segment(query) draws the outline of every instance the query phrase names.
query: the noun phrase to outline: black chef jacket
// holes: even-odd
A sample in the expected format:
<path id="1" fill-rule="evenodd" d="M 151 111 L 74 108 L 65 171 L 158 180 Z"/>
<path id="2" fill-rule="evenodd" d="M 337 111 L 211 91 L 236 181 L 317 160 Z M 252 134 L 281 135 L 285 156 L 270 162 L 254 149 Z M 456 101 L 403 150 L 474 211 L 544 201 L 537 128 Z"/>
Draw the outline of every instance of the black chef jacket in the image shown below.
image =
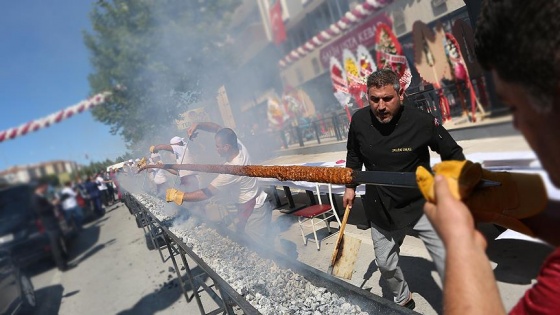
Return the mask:
<path id="1" fill-rule="evenodd" d="M 431 171 L 428 147 L 440 154 L 442 160 L 465 160 L 462 149 L 432 115 L 417 108 L 413 105 L 403 105 L 400 113 L 396 115 L 390 123 L 380 124 L 368 106 L 357 111 L 352 117 L 348 136 L 346 166 L 354 170 L 362 170 L 363 164 L 366 170 L 375 171 L 415 172 L 420 165 Z M 425 202 L 419 190 L 412 188 L 390 187 L 374 185 L 366 185 L 366 194 L 361 198 L 364 204 L 365 216 L 369 221 L 386 230 L 395 230 L 414 225 L 423 214 L 423 206 Z M 362 222 L 368 227 L 370 222 Z"/>

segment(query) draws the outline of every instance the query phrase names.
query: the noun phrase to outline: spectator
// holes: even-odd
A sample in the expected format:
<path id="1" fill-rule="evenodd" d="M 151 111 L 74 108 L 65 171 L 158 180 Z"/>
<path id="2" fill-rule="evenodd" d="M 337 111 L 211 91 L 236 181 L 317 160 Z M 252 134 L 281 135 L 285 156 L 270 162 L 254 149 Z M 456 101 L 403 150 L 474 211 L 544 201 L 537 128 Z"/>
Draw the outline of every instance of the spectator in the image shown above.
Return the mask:
<path id="1" fill-rule="evenodd" d="M 96 176 L 95 181 L 100 192 L 102 202 L 105 207 L 109 207 L 109 198 L 107 184 L 105 180 L 102 176 L 102 173 L 98 173 Z"/>
<path id="2" fill-rule="evenodd" d="M 91 201 L 92 207 L 96 216 L 101 217 L 103 216 L 105 212 L 103 206 L 102 207 L 101 193 L 99 189 L 97 184 L 94 181 L 94 180 L 93 176 L 85 178 L 87 179 L 84 185 L 89 196 Z"/>
<path id="3" fill-rule="evenodd" d="M 64 241 L 62 231 L 59 225 L 56 212 L 56 205 L 60 202 L 56 198 L 53 202 L 49 201 L 46 197 L 47 190 L 49 189 L 49 182 L 41 178 L 36 185 L 34 192 L 32 203 L 44 227 L 49 239 L 51 249 L 60 270 L 66 270 L 67 266 L 66 260 L 62 258 L 64 254 L 62 253 L 60 243 Z"/>
<path id="4" fill-rule="evenodd" d="M 82 208 L 78 204 L 77 199 L 78 195 L 74 189 L 73 189 L 70 181 L 64 183 L 64 187 L 61 191 L 61 196 L 60 198 L 65 219 L 69 224 L 73 221 L 80 230 L 83 224 L 83 212 Z"/>

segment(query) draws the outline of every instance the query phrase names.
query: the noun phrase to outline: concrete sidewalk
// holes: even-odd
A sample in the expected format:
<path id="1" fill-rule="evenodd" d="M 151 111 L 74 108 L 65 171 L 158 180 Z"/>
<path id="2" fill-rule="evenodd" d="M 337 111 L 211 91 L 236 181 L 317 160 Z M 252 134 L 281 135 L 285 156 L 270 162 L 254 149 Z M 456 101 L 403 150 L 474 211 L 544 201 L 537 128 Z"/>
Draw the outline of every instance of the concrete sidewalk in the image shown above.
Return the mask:
<path id="1" fill-rule="evenodd" d="M 540 265 L 552 249 L 542 244 L 517 240 L 494 240 L 500 233 L 494 226 L 485 224 L 479 226 L 489 241 L 487 253 L 492 262 L 503 300 L 508 310 L 514 306 L 525 290 L 530 287 L 538 272 Z M 401 247 L 401 266 L 411 289 L 416 303 L 416 311 L 425 314 L 442 314 L 441 280 L 437 274 L 430 257 L 419 238 L 408 236 Z M 296 217 L 274 210 L 273 219 L 278 237 L 276 247 L 286 254 L 320 270 L 327 271 L 337 234 L 332 235 L 321 242 L 321 250 L 317 251 L 312 234 L 308 235 L 309 239 L 307 247 L 303 243 Z M 359 287 L 386 298 L 393 299 L 381 278 L 374 259 L 373 246 L 369 230 L 361 230 L 352 225 L 347 225 L 345 234 L 358 238 L 362 241 L 353 276 L 349 282 Z M 503 155 L 509 152 L 531 151 L 524 138 L 511 128 L 503 135 L 461 140 L 457 142 L 462 146 L 467 157 L 471 154 L 487 152 L 498 152 Z M 322 148 L 317 148 L 315 153 L 303 153 L 287 154 L 266 161 L 262 164 L 274 165 L 296 163 L 335 161 L 346 158 L 346 151 L 338 149 L 340 144 L 324 144 Z M 302 191 L 292 190 L 296 203 L 308 203 L 308 196 Z M 356 202 L 353 211 L 362 211 L 360 202 Z M 328 236 L 325 227 L 319 233 L 320 237 Z M 336 200 L 341 208 L 341 195 Z M 338 225 L 331 222 L 331 226 L 337 230 Z M 479 130 L 473 132 L 481 134 L 486 131 Z M 306 148 L 304 152 L 313 152 Z M 509 128 L 503 125 L 504 130 Z M 432 157 L 439 156 L 434 153 Z"/>

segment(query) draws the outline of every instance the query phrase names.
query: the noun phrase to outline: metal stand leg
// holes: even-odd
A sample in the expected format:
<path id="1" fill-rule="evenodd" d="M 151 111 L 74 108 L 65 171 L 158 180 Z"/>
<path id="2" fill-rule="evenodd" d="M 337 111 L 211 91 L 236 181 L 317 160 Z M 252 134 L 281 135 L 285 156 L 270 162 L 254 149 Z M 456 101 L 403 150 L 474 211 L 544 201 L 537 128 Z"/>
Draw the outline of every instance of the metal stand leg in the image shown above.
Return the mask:
<path id="1" fill-rule="evenodd" d="M 193 277 L 188 263 L 184 252 L 181 248 L 179 248 L 180 256 L 185 267 L 185 272 L 190 285 L 193 291 L 193 295 L 196 300 L 198 306 L 201 313 L 201 314 L 205 314 L 204 308 L 201 301 L 199 296 L 197 287 L 193 281 Z M 188 297 L 187 292 L 186 294 L 183 284 L 182 286 L 183 290 L 185 294 L 186 301 L 190 303 L 190 299 Z M 180 275 L 179 271 L 177 275 Z"/>
<path id="2" fill-rule="evenodd" d="M 153 222 L 149 222 L 148 224 L 148 228 L 150 237 L 152 244 L 158 251 L 162 262 L 165 262 L 164 255 L 163 257 L 162 251 L 157 240 L 161 237 L 166 238 L 161 234 L 163 233 L 159 233 L 158 228 Z"/>
<path id="3" fill-rule="evenodd" d="M 193 291 L 193 295 L 195 296 L 199 310 L 202 315 L 206 314 L 196 288 L 192 280 L 192 275 L 190 271 L 190 268 L 184 256 L 184 253 L 179 246 L 179 254 L 185 267 L 187 279 Z M 171 242 L 167 241 L 167 245 L 169 252 L 171 258 L 176 271 L 178 280 L 182 291 L 186 301 L 189 303 L 190 301 L 185 285 L 183 281 L 181 273 L 175 258 L 175 256 L 171 249 L 172 247 Z"/>

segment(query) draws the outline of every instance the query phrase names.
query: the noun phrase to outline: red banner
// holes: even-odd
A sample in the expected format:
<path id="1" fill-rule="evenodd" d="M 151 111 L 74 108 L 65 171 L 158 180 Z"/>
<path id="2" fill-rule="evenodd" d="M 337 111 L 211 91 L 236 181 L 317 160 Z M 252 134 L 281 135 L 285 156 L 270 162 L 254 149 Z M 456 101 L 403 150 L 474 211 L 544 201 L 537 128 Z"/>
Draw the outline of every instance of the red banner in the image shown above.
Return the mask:
<path id="1" fill-rule="evenodd" d="M 272 31 L 273 41 L 277 46 L 286 40 L 286 33 L 282 17 L 282 9 L 281 4 L 279 0 L 277 0 L 271 7 L 269 12 L 270 16 L 270 20 Z"/>
<path id="2" fill-rule="evenodd" d="M 321 49 L 320 54 L 320 61 L 324 67 L 328 67 L 331 56 L 341 60 L 343 50 L 348 49 L 351 51 L 355 51 L 358 46 L 362 45 L 369 49 L 369 48 L 375 44 L 375 39 L 376 27 L 378 23 L 383 23 L 388 25 L 392 25 L 390 19 L 384 14 L 379 14 L 364 22 L 345 34 L 340 38 Z"/>

